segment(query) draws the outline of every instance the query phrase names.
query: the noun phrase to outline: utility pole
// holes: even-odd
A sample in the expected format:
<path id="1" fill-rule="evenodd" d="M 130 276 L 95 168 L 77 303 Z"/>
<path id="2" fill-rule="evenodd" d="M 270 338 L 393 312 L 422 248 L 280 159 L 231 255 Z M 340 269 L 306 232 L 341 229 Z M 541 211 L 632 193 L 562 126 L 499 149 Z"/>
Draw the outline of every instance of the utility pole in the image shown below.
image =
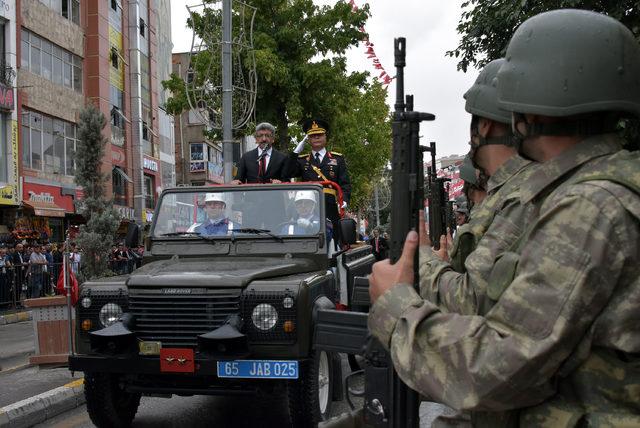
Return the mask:
<path id="1" fill-rule="evenodd" d="M 222 85 L 223 97 L 222 101 L 223 129 L 223 163 L 224 179 L 225 183 L 229 183 L 232 179 L 233 151 L 233 132 L 232 127 L 233 123 L 232 110 L 232 78 L 232 0 L 223 0 L 223 18 L 222 61 Z"/>

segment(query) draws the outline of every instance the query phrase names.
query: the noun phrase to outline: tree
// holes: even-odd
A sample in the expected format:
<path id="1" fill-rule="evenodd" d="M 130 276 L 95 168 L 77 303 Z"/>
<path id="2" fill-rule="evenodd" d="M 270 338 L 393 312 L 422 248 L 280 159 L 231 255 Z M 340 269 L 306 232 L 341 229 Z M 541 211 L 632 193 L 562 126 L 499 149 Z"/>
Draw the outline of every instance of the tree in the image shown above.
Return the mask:
<path id="1" fill-rule="evenodd" d="M 515 29 L 528 18 L 543 12 L 555 9 L 568 8 L 591 10 L 606 14 L 618 20 L 628 27 L 640 41 L 640 10 L 637 6 L 637 1 L 629 0 L 622 0 L 613 2 L 598 0 L 550 0 L 528 1 L 499 0 L 490 2 L 482 0 L 467 0 L 462 3 L 463 12 L 456 30 L 461 36 L 461 40 L 457 48 L 445 54 L 449 56 L 459 58 L 458 69 L 466 72 L 470 65 L 478 68 L 495 59 L 504 57 L 507 45 Z"/>
<path id="2" fill-rule="evenodd" d="M 79 212 L 87 220 L 86 224 L 81 226 L 77 242 L 84 252 L 83 256 L 82 273 L 85 280 L 108 275 L 108 255 L 121 219 L 119 214 L 113 207 L 113 200 L 108 199 L 105 190 L 105 184 L 108 177 L 100 171 L 107 141 L 101 133 L 106 123 L 104 115 L 92 104 L 88 104 L 80 113 L 80 118 L 75 160 L 76 164 L 75 182 L 84 189 L 84 198 L 79 205 Z"/>
<path id="3" fill-rule="evenodd" d="M 461 40 L 457 48 L 445 54 L 460 59 L 456 67 L 465 73 L 470 65 L 480 68 L 492 60 L 505 56 L 507 45 L 516 28 L 527 19 L 537 14 L 554 9 L 569 8 L 591 10 L 608 15 L 620 21 L 632 31 L 636 38 L 640 41 L 640 9 L 637 1 L 629 0 L 612 1 L 592 0 L 550 0 L 528 1 L 499 0 L 489 2 L 481 0 L 467 0 L 462 3 L 463 12 L 456 30 L 461 36 Z M 637 149 L 640 142 L 640 120 L 632 118 L 620 121 L 619 128 L 630 149 Z"/>
<path id="4" fill-rule="evenodd" d="M 344 105 L 337 104 L 341 110 L 335 117 L 329 141 L 332 150 L 343 153 L 347 162 L 350 176 L 353 185 L 349 210 L 355 212 L 361 212 L 368 208 L 373 191 L 373 186 L 377 183 L 390 159 L 391 153 L 391 125 L 389 108 L 385 101 L 387 93 L 380 83 L 376 82 L 362 90 L 354 89 Z"/>
<path id="5" fill-rule="evenodd" d="M 336 113 L 336 100 L 344 97 L 344 88 L 353 86 L 362 87 L 366 81 L 367 73 L 354 73 L 346 75 L 345 51 L 365 38 L 366 34 L 360 31 L 369 15 L 368 4 L 356 11 L 348 4 L 341 0 L 333 6 L 317 6 L 310 0 L 252 0 L 247 3 L 257 8 L 254 24 L 254 51 L 258 84 L 256 107 L 256 117 L 259 122 L 268 120 L 279 129 L 277 146 L 282 150 L 288 149 L 290 140 L 288 127 L 311 115 L 320 116 L 332 123 Z M 189 108 L 186 95 L 184 81 L 173 73 L 169 80 L 162 82 L 163 86 L 172 91 L 172 98 L 168 100 L 166 107 L 169 114 L 178 114 Z M 210 28 L 219 28 L 220 11 L 209 8 L 187 20 L 187 24 L 199 37 Z M 205 52 L 193 59 L 194 78 L 198 79 L 216 69 L 219 56 L 217 52 Z M 238 30 L 234 24 L 234 37 Z"/>
<path id="6" fill-rule="evenodd" d="M 342 0 L 331 6 L 317 6 L 310 0 L 251 0 L 250 4 L 258 8 L 254 24 L 254 51 L 258 82 L 258 91 L 256 105 L 256 118 L 258 122 L 267 121 L 276 124 L 278 137 L 276 146 L 285 152 L 290 149 L 291 134 L 301 139 L 300 121 L 309 117 L 321 117 L 329 122 L 331 131 L 329 142 L 331 149 L 343 153 L 347 162 L 353 186 L 350 210 L 361 210 L 372 193 L 372 177 L 379 176 L 390 158 L 391 148 L 390 120 L 385 91 L 380 84 L 367 83 L 368 72 L 347 73 L 345 51 L 365 38 L 366 34 L 360 31 L 369 15 L 368 4 L 357 10 Z M 172 74 L 170 79 L 161 83 L 173 93 L 166 106 L 168 113 L 178 114 L 189 108 L 185 83 L 179 76 Z M 191 58 L 196 86 L 207 84 L 202 76 L 219 66 L 219 55 L 213 52 L 205 51 Z M 220 18 L 219 10 L 207 9 L 189 19 L 186 25 L 199 35 L 213 22 L 219 26 Z M 214 133 L 208 136 L 214 140 L 220 137 Z M 234 37 L 238 30 L 234 27 Z"/>

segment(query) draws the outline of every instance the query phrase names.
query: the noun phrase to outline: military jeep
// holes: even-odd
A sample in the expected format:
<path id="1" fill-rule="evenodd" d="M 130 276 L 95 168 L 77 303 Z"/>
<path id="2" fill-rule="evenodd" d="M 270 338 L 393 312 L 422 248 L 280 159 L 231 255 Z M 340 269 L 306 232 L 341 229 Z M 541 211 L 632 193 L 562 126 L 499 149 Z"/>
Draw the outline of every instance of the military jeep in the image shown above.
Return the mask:
<path id="1" fill-rule="evenodd" d="M 329 415 L 332 401 L 342 399 L 340 354 L 312 349 L 315 317 L 318 310 L 335 308 L 341 302 L 348 303 L 346 297 L 355 277 L 369 274 L 374 259 L 369 246 L 336 251 L 330 222 L 326 221 L 323 186 L 311 183 L 276 184 L 174 188 L 162 192 L 146 245 L 143 266 L 130 274 L 86 282 L 81 287 L 76 320 L 76 354 L 70 357 L 70 369 L 85 372 L 85 391 L 88 413 L 97 427 L 128 426 L 134 418 L 142 396 L 272 394 L 280 391 L 288 397 L 292 426 L 314 426 Z M 356 222 L 342 220 L 340 225 L 344 243 L 354 243 Z"/>

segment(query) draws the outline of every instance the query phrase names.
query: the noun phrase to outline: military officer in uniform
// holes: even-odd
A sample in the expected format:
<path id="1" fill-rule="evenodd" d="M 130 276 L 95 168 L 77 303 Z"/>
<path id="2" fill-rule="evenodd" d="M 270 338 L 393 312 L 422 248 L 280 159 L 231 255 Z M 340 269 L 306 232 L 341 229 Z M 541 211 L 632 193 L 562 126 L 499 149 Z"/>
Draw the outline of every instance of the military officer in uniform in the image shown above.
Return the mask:
<path id="1" fill-rule="evenodd" d="M 408 234 L 403 254 L 397 263 L 377 262 L 370 277 L 371 310 L 369 317 L 369 329 L 388 350 L 399 375 L 411 388 L 459 410 L 471 410 L 474 426 L 535 426 L 552 427 L 603 426 L 640 426 L 640 323 L 637 318 L 640 301 L 640 154 L 624 151 L 615 127 L 623 115 L 640 116 L 640 47 L 632 32 L 615 19 L 591 11 L 564 9 L 539 14 L 525 21 L 513 34 L 497 77 L 499 107 L 512 112 L 512 127 L 522 138 L 518 151 L 539 163 L 535 171 L 521 187 L 519 198 L 538 212 L 514 244 L 494 262 L 485 295 L 491 304 L 475 316 L 442 311 L 432 301 L 421 298 L 412 287 L 413 258 L 419 242 L 416 232 Z M 505 231 L 511 217 L 504 215 Z"/>
<path id="2" fill-rule="evenodd" d="M 289 177 L 300 177 L 302 181 L 332 181 L 341 187 L 343 194 L 342 209 L 347 208 L 350 196 L 351 185 L 345 161 L 342 154 L 327 150 L 326 146 L 329 127 L 326 121 L 319 119 L 308 119 L 303 124 L 303 130 L 307 136 L 308 142 L 311 147 L 311 152 L 301 154 L 305 144 L 305 139 L 300 143 L 290 155 Z M 339 239 L 339 219 L 338 198 L 336 190 L 331 187 L 325 186 L 325 204 L 327 217 L 331 220 L 335 237 Z"/>

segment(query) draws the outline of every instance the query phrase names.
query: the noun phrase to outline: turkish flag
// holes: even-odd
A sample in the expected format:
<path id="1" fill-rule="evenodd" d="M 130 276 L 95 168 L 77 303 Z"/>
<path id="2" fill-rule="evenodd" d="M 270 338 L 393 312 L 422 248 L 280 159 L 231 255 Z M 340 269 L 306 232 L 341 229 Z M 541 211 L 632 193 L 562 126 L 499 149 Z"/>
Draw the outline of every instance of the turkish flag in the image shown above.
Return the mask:
<path id="1" fill-rule="evenodd" d="M 73 306 L 75 306 L 78 300 L 79 296 L 79 287 L 77 279 L 74 273 L 68 267 L 70 286 L 71 284 L 71 301 Z M 56 285 L 56 290 L 57 294 L 66 296 L 66 290 L 64 287 L 64 271 L 65 270 L 61 269 Z"/>

